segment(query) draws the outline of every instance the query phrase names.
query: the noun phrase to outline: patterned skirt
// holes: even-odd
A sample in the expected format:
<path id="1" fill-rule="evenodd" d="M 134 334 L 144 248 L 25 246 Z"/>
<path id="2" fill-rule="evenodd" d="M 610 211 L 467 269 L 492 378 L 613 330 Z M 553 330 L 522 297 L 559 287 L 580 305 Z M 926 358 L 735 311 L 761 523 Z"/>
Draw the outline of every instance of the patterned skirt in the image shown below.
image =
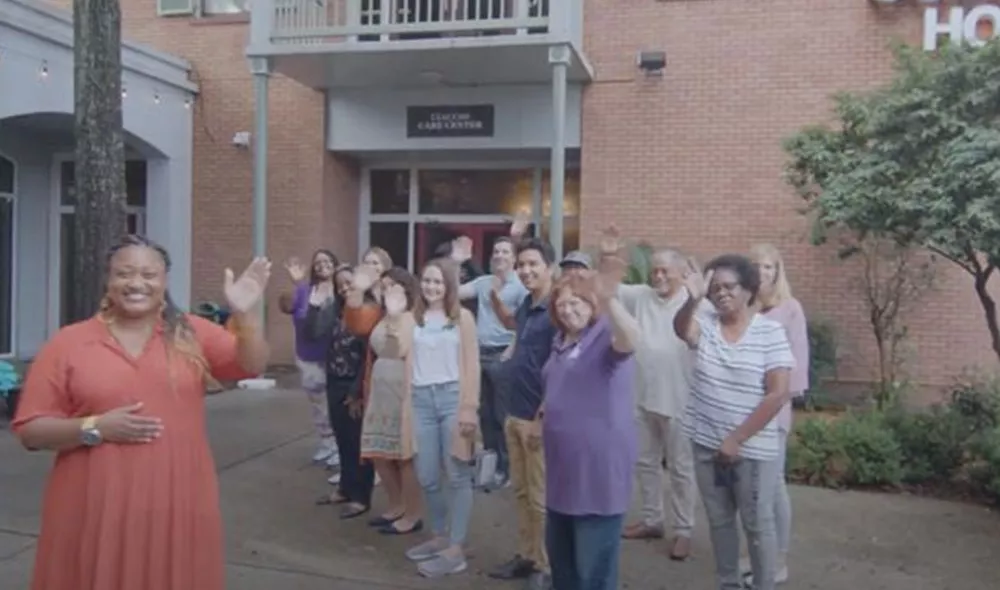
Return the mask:
<path id="1" fill-rule="evenodd" d="M 414 454 L 415 442 L 405 384 L 405 361 L 390 359 L 378 359 L 372 366 L 369 395 L 364 416 L 361 443 L 361 458 L 372 459 L 403 460 L 411 458 Z"/>

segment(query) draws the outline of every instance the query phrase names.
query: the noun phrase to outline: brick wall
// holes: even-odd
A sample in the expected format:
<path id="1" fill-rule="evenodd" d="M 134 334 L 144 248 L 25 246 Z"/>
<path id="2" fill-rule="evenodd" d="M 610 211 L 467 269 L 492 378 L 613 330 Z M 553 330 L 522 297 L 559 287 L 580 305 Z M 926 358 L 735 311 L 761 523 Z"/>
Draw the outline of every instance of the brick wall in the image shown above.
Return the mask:
<path id="1" fill-rule="evenodd" d="M 623 10 L 621 0 L 586 0 L 586 52 L 597 78 L 584 94 L 581 228 L 584 241 L 593 243 L 602 224 L 613 218 L 631 235 L 682 248 L 703 259 L 723 251 L 744 251 L 757 241 L 773 241 L 784 251 L 795 291 L 811 316 L 831 319 L 839 329 L 843 358 L 841 379 L 870 379 L 874 356 L 861 298 L 851 285 L 856 270 L 837 261 L 834 253 L 805 244 L 807 226 L 796 212 L 799 203 L 781 179 L 785 158 L 779 143 L 802 126 L 828 118 L 831 94 L 840 90 L 869 88 L 887 79 L 892 70 L 887 45 L 896 36 L 919 42 L 922 22 L 918 7 L 879 11 L 865 0 L 634 0 Z M 191 60 L 201 92 L 195 107 L 193 284 L 195 299 L 218 298 L 223 268 L 245 264 L 251 253 L 252 152 L 231 147 L 232 134 L 253 129 L 252 83 L 244 53 L 248 32 L 246 23 L 157 17 L 153 0 L 122 0 L 126 36 Z M 317 245 L 329 246 L 349 261 L 357 256 L 358 164 L 324 150 L 323 95 L 277 75 L 271 85 L 268 252 L 277 265 L 270 301 L 288 286 L 279 263 L 292 254 L 306 258 Z M 970 364 L 997 365 L 989 349 L 981 312 L 967 278 L 949 268 L 940 289 L 909 319 L 915 379 L 941 384 Z M 641 49 L 666 49 L 669 61 L 663 77 L 647 79 L 637 73 L 634 56 Z M 286 318 L 274 312 L 268 326 L 278 362 L 291 358 L 291 332 Z"/>
<path id="2" fill-rule="evenodd" d="M 593 243 L 602 225 L 614 218 L 627 234 L 683 248 L 703 259 L 724 251 L 745 251 L 756 241 L 771 241 L 783 249 L 794 290 L 811 316 L 829 318 L 839 328 L 843 356 L 842 379 L 871 379 L 875 356 L 861 298 L 851 284 L 857 271 L 837 261 L 833 252 L 806 244 L 807 225 L 795 210 L 800 204 L 781 178 L 785 159 L 780 142 L 804 125 L 821 122 L 830 116 L 830 95 L 836 91 L 866 89 L 888 79 L 892 64 L 887 45 L 894 36 L 920 42 L 923 12 L 917 7 L 881 11 L 865 0 L 670 0 L 637 0 L 623 10 L 620 0 L 587 0 L 585 52 L 596 71 L 596 81 L 586 91 L 584 100 L 582 166 L 582 229 L 584 242 Z M 964 367 L 978 362 L 995 368 L 997 359 L 990 352 L 981 310 L 968 277 L 946 265 L 942 287 L 909 319 L 914 379 L 943 384 Z M 663 78 L 647 79 L 636 71 L 635 56 L 640 49 L 664 49 L 669 59 Z"/>

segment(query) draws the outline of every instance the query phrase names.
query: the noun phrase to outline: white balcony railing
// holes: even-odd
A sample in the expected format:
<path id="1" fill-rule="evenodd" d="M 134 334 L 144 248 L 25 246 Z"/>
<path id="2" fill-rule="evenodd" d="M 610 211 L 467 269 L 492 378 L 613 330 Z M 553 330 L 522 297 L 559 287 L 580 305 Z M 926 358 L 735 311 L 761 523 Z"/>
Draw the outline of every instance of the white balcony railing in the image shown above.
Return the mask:
<path id="1" fill-rule="evenodd" d="M 263 5 L 264 11 L 254 10 L 253 17 L 260 32 L 266 31 L 268 42 L 274 45 L 322 44 L 344 42 L 388 42 L 400 40 L 486 36 L 542 34 L 549 32 L 549 3 L 568 4 L 566 0 L 266 0 L 257 5 Z M 580 0 L 567 0 L 573 3 Z"/>

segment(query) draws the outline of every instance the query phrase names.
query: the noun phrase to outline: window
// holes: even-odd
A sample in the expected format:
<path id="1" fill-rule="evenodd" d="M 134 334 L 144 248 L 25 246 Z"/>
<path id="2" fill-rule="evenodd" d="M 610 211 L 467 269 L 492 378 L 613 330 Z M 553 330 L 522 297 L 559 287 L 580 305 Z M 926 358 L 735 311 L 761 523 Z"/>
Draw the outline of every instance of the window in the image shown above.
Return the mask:
<path id="1" fill-rule="evenodd" d="M 194 13 L 196 0 L 157 0 L 157 13 L 162 16 L 173 15 L 190 15 Z"/>
<path id="2" fill-rule="evenodd" d="M 60 325 L 65 325 L 69 322 L 75 291 L 72 287 L 74 278 L 74 259 L 76 234 L 75 221 L 75 167 L 73 161 L 65 161 L 60 166 L 60 278 Z M 126 162 L 126 198 L 127 232 L 144 235 L 146 231 L 147 175 L 147 162 L 143 160 L 131 160 Z"/>
<path id="3" fill-rule="evenodd" d="M 372 222 L 370 226 L 370 244 L 379 246 L 386 250 L 392 259 L 394 266 L 408 267 L 409 252 L 410 248 L 409 227 L 408 222 Z"/>
<path id="4" fill-rule="evenodd" d="M 14 278 L 13 274 L 14 256 L 14 220 L 15 166 L 12 161 L 0 156 L 0 355 L 8 355 L 13 353 L 13 290 Z"/>
<path id="5" fill-rule="evenodd" d="M 371 213 L 376 214 L 406 214 L 409 209 L 410 175 L 409 170 L 373 170 L 370 175 Z"/>
<path id="6" fill-rule="evenodd" d="M 526 205 L 530 206 L 533 190 L 533 171 L 529 169 L 521 170 L 422 170 L 418 172 L 419 194 L 419 214 L 500 214 L 513 215 Z"/>
<path id="7" fill-rule="evenodd" d="M 251 0 L 202 0 L 202 12 L 206 15 L 216 15 L 237 14 L 250 13 Z"/>

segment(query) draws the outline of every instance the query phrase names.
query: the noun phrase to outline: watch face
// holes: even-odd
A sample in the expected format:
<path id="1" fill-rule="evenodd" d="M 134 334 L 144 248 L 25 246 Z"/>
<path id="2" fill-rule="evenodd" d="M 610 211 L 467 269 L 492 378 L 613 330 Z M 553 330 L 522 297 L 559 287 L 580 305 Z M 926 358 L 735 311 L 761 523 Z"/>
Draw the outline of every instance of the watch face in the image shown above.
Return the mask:
<path id="1" fill-rule="evenodd" d="M 95 429 L 90 429 L 82 431 L 81 438 L 82 443 L 86 446 L 95 446 L 101 443 L 102 438 L 99 432 Z"/>

